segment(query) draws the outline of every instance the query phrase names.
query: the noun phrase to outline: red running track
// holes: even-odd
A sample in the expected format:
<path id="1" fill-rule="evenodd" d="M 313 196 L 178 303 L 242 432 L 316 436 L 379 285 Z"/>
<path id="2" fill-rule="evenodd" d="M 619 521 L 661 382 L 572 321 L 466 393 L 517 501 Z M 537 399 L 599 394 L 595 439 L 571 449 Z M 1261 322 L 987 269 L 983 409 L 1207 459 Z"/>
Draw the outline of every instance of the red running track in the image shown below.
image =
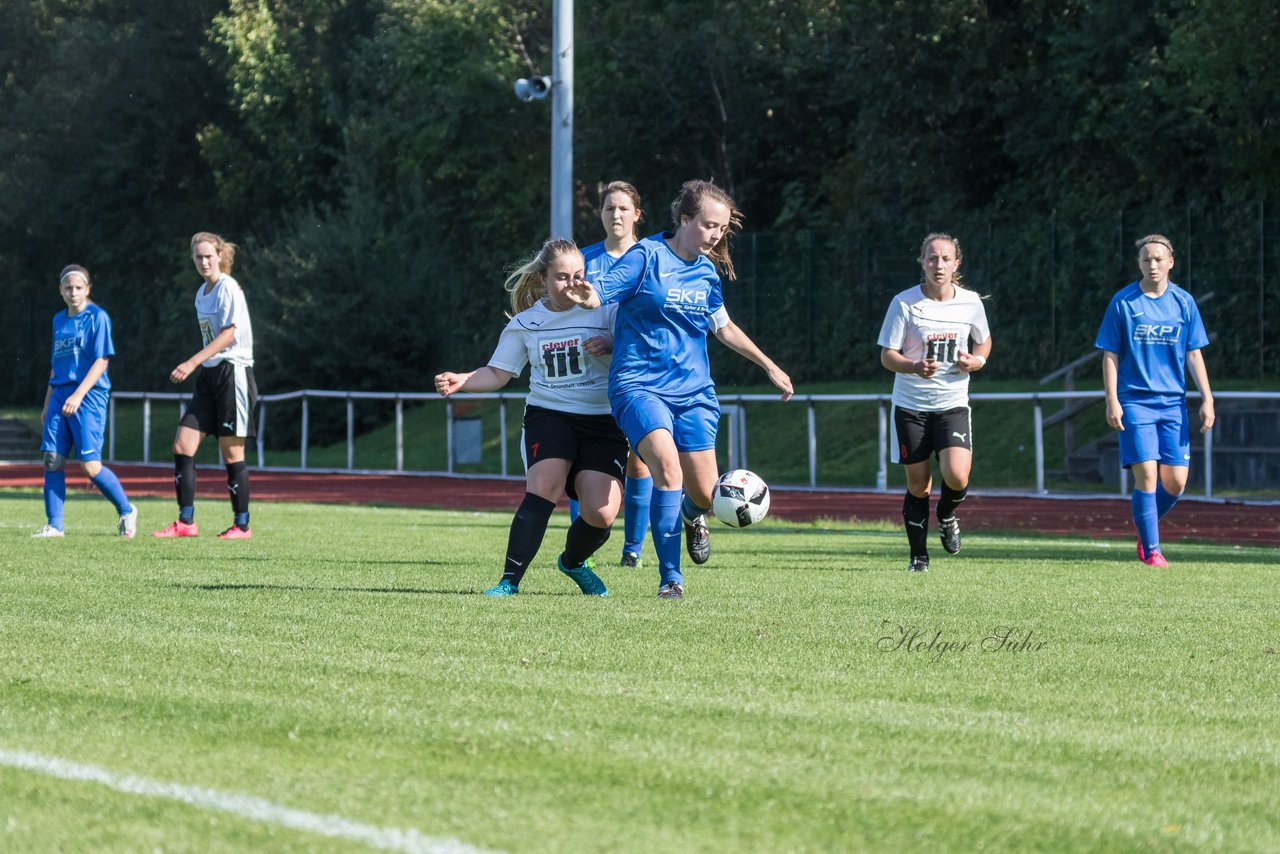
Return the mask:
<path id="1" fill-rule="evenodd" d="M 514 510 L 523 495 L 523 482 L 487 478 L 271 472 L 252 471 L 252 497 L 257 500 L 332 503 L 374 503 L 418 507 L 483 510 Z M 974 494 L 964 504 L 962 514 L 965 530 L 1033 531 L 1048 534 L 1087 535 L 1110 538 L 1133 538 L 1128 498 L 1046 498 Z M 1191 499 L 1181 502 L 1161 524 L 1162 540 L 1192 539 L 1238 545 L 1280 546 L 1280 504 L 1215 502 Z M 793 521 L 810 521 L 821 518 L 901 521 L 901 495 L 869 492 L 821 492 L 773 490 L 772 516 Z M 172 497 L 173 491 L 169 471 L 161 467 L 122 465 L 112 467 L 130 495 Z M 0 463 L 0 488 L 41 487 L 43 475 L 39 465 Z M 201 498 L 222 500 L 225 495 L 225 480 L 221 469 L 200 469 L 197 492 Z M 94 489 L 75 466 L 68 466 L 68 488 L 88 491 Z"/>

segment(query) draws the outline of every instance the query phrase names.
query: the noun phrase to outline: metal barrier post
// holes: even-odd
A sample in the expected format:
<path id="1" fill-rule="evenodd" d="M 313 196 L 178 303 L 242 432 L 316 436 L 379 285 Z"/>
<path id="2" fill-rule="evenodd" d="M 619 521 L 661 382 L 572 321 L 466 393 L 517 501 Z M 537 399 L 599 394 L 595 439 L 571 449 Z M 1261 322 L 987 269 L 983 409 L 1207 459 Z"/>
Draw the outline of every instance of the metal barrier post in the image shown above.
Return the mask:
<path id="1" fill-rule="evenodd" d="M 256 436 L 256 444 L 258 463 L 259 468 L 264 468 L 264 437 L 266 414 L 267 406 L 265 402 L 259 402 L 258 421 Z"/>
<path id="2" fill-rule="evenodd" d="M 346 400 L 347 430 L 347 470 L 354 469 L 354 405 L 352 397 L 348 396 Z"/>
<path id="3" fill-rule="evenodd" d="M 396 432 L 396 471 L 401 473 L 404 469 L 404 445 L 403 430 L 404 426 L 403 409 L 403 400 L 396 397 L 395 406 Z"/>
<path id="4" fill-rule="evenodd" d="M 508 453 L 506 433 L 507 429 L 506 423 L 507 417 L 507 402 L 505 398 L 499 400 L 499 419 L 501 474 L 506 477 L 508 470 Z"/>
<path id="5" fill-rule="evenodd" d="M 887 413 L 883 399 L 879 399 L 877 405 L 878 437 L 877 441 L 878 455 L 878 463 L 876 483 L 877 491 L 887 491 L 888 442 Z"/>
<path id="6" fill-rule="evenodd" d="M 814 403 L 810 399 L 807 406 L 807 416 L 809 471 L 809 483 L 810 487 L 816 487 L 817 483 L 816 473 L 817 463 L 816 417 Z"/>
<path id="7" fill-rule="evenodd" d="M 309 437 L 309 402 L 305 393 L 302 397 L 302 402 L 301 419 L 302 417 L 301 432 L 300 468 L 305 469 L 307 466 L 307 457 Z"/>
<path id="8" fill-rule="evenodd" d="M 115 419 L 116 415 L 115 400 L 110 398 L 108 409 L 108 459 L 115 462 Z"/>
<path id="9" fill-rule="evenodd" d="M 454 405 L 450 399 L 446 404 L 446 473 L 453 474 L 453 462 L 454 456 L 453 413 Z"/>
<path id="10" fill-rule="evenodd" d="M 1204 464 L 1205 476 L 1204 493 L 1206 498 L 1213 498 L 1213 462 L 1212 453 L 1213 447 L 1212 428 L 1203 433 L 1204 453 Z"/>
<path id="11" fill-rule="evenodd" d="M 1037 400 L 1034 406 L 1035 456 L 1035 489 L 1038 494 L 1045 494 L 1044 444 L 1043 427 L 1043 415 L 1041 403 Z"/>
<path id="12" fill-rule="evenodd" d="M 151 419 L 151 414 L 150 399 L 144 395 L 143 400 L 143 463 L 149 463 L 149 450 Z"/>

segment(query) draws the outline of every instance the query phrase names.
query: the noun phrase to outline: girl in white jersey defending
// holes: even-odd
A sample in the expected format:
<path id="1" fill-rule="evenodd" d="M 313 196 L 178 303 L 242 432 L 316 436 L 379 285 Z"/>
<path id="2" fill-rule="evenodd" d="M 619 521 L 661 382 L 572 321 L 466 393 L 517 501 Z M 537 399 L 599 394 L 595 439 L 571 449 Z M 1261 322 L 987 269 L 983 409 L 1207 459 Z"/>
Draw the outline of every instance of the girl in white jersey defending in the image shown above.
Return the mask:
<path id="1" fill-rule="evenodd" d="M 922 283 L 896 295 L 890 303 L 878 341 L 884 367 L 896 374 L 892 398 L 896 441 L 892 446 L 891 461 L 904 465 L 907 482 L 903 514 L 910 551 L 909 572 L 928 571 L 927 533 L 931 484 L 931 454 L 939 460 L 943 483 L 937 510 L 942 545 L 950 555 L 960 551 L 961 541 L 956 509 L 967 495 L 972 459 L 972 433 L 968 395 L 969 375 L 983 368 L 992 348 L 985 311 L 978 294 L 959 285 L 959 268 L 963 257 L 958 240 L 946 234 L 932 233 L 923 240 L 919 259 L 924 275 Z"/>
<path id="2" fill-rule="evenodd" d="M 557 565 L 586 595 L 607 596 L 607 588 L 586 562 L 606 542 L 620 506 L 628 443 L 610 413 L 607 388 L 614 307 L 587 311 L 564 296 L 571 284 L 584 279 L 584 259 L 574 242 L 554 238 L 507 279 L 513 315 L 487 365 L 467 373 L 444 372 L 435 376 L 435 389 L 445 398 L 459 391 L 490 392 L 501 388 L 530 365 L 530 391 L 524 416 L 523 449 L 527 472 L 526 494 L 512 521 L 502 576 L 497 585 L 484 591 L 487 596 L 515 596 L 526 570 L 538 552 L 557 499 L 565 493 L 579 502 L 580 516 L 571 523 Z"/>
<path id="3" fill-rule="evenodd" d="M 199 531 L 194 520 L 196 479 L 194 457 L 205 434 L 216 434 L 225 469 L 234 523 L 217 536 L 223 539 L 249 539 L 249 478 L 245 461 L 246 440 L 255 436 L 254 413 L 257 401 L 257 389 L 253 371 L 253 334 L 244 293 L 231 274 L 237 246 L 210 232 L 199 232 L 190 241 L 194 265 L 202 280 L 194 299 L 203 347 L 171 371 L 170 381 L 178 384 L 198 371 L 194 396 L 178 427 L 173 446 L 175 465 L 174 481 L 180 517 L 169 526 L 152 534 L 157 538 L 196 537 Z"/>

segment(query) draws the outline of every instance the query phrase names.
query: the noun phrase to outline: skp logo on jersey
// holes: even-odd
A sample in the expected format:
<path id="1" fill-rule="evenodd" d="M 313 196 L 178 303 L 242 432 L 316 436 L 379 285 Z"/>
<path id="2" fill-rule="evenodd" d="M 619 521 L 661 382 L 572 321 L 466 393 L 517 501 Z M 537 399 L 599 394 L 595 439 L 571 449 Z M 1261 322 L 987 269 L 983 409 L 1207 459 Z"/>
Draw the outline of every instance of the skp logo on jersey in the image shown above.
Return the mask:
<path id="1" fill-rule="evenodd" d="M 666 305 L 671 306 L 676 306 L 682 311 L 691 311 L 697 313 L 705 313 L 708 309 L 708 291 L 703 288 L 690 288 L 674 287 L 668 289 L 666 295 Z"/>
<path id="2" fill-rule="evenodd" d="M 1133 338 L 1135 342 L 1147 344 L 1177 344 L 1180 337 L 1181 327 L 1167 324 L 1139 323 L 1134 326 Z"/>

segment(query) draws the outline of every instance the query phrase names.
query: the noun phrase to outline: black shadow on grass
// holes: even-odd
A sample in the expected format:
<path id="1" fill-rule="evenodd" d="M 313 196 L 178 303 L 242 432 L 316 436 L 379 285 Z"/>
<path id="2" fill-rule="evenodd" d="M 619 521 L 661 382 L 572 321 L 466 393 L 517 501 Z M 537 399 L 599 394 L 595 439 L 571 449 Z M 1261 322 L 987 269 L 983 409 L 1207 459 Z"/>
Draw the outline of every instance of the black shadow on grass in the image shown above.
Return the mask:
<path id="1" fill-rule="evenodd" d="M 399 587 L 366 587 L 293 585 L 258 583 L 224 583 L 190 584 L 176 583 L 169 586 L 174 588 L 210 592 L 274 591 L 305 592 L 367 593 L 384 594 L 441 595 L 463 595 L 468 596 L 479 595 L 480 591 L 472 588 L 462 589 L 446 589 Z M 518 594 L 522 596 L 581 596 L 581 593 L 544 591 L 529 591 Z"/>

